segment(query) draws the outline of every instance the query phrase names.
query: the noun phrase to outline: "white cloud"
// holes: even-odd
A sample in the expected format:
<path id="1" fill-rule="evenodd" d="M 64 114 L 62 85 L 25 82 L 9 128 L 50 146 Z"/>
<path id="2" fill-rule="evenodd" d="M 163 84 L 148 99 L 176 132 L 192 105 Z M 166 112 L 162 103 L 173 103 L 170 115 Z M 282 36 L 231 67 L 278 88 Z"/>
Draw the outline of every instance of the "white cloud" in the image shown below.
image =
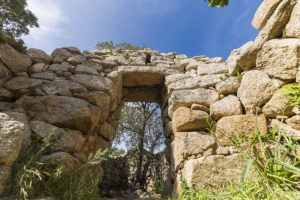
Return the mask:
<path id="1" fill-rule="evenodd" d="M 40 28 L 30 28 L 30 35 L 24 37 L 25 41 L 30 41 L 30 45 L 39 46 L 38 44 L 42 42 L 43 43 L 50 43 L 53 39 L 53 37 L 72 38 L 63 33 L 66 31 L 62 28 L 61 23 L 70 21 L 68 17 L 63 12 L 59 3 L 55 1 L 51 0 L 28 0 L 28 7 L 37 17 Z"/>

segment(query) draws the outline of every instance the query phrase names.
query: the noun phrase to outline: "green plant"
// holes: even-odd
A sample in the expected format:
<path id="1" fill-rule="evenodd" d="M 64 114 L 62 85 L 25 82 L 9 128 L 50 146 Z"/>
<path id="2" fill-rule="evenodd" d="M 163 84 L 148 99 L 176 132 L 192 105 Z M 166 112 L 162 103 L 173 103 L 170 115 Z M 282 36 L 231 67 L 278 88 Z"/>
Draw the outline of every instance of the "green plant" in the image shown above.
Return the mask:
<path id="1" fill-rule="evenodd" d="M 219 7 L 223 7 L 228 5 L 229 1 L 230 0 L 205 0 L 203 1 L 208 1 L 209 5 L 208 3 L 208 6 L 213 7 L 218 6 Z"/>
<path id="2" fill-rule="evenodd" d="M 230 75 L 228 69 L 224 72 L 224 76 L 226 77 L 222 77 L 221 75 L 220 80 L 224 81 L 228 79 L 229 77 L 230 79 Z"/>
<path id="3" fill-rule="evenodd" d="M 53 130 L 46 139 L 45 138 L 41 144 L 41 140 L 35 140 L 32 148 L 21 157 L 17 161 L 14 165 L 13 168 L 12 180 L 10 186 L 11 190 L 9 196 L 13 198 L 20 198 L 25 199 L 37 196 L 50 196 L 59 200 L 71 200 L 69 199 L 81 200 L 95 198 L 98 194 L 98 184 L 101 178 L 101 174 L 95 174 L 91 168 L 94 165 L 98 165 L 103 160 L 107 150 L 103 151 L 99 150 L 94 155 L 90 155 L 85 164 L 70 174 L 66 174 L 64 162 L 63 161 L 67 153 L 62 158 L 54 159 L 49 162 L 41 162 L 41 158 L 46 155 L 53 152 L 52 147 L 55 143 L 63 134 L 55 134 Z"/>
<path id="4" fill-rule="evenodd" d="M 107 42 L 108 41 L 104 42 L 100 42 L 102 43 L 97 42 L 96 47 L 96 49 L 107 49 L 111 50 L 115 49 L 132 50 L 142 50 L 146 48 L 146 45 L 142 46 L 143 47 L 135 46 L 134 46 L 126 42 L 122 43 L 114 44 L 113 41 Z"/>
<path id="5" fill-rule="evenodd" d="M 20 39 L 16 39 L 12 34 L 4 34 L 1 30 L 0 32 L 0 44 L 7 44 L 11 46 L 16 50 L 21 53 L 25 54 L 27 51 L 27 47 L 26 47 L 24 42 L 23 40 L 19 38 Z"/>
<path id="6" fill-rule="evenodd" d="M 300 106 L 300 87 L 299 83 L 290 83 L 292 84 L 288 84 L 284 86 L 283 87 L 283 88 L 276 92 L 279 94 L 284 95 L 289 99 L 293 101 L 293 103 L 291 103 L 291 106 Z"/>
<path id="7" fill-rule="evenodd" d="M 161 181 L 157 179 L 155 179 L 154 182 L 154 190 L 156 194 L 162 194 L 164 189 L 164 183 Z"/>
<path id="8" fill-rule="evenodd" d="M 237 76 L 234 78 L 236 79 L 240 82 L 241 82 L 244 74 L 239 74 L 241 73 L 237 72 Z"/>

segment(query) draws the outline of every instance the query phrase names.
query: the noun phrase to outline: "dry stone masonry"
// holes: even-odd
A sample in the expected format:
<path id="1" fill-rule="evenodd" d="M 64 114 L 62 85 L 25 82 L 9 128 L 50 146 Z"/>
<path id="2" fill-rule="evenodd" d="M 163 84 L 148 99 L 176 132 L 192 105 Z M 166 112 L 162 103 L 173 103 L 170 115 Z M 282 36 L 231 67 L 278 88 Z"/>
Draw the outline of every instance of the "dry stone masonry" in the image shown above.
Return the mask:
<path id="1" fill-rule="evenodd" d="M 55 128 L 57 134 L 63 132 L 63 136 L 55 147 L 57 153 L 45 156 L 44 161 L 62 156 L 68 152 L 66 166 L 70 173 L 85 163 L 89 155 L 100 149 L 110 147 L 115 136 L 124 102 L 157 102 L 161 107 L 166 147 L 165 152 L 166 160 L 170 165 L 165 183 L 166 193 L 179 190 L 180 181 L 179 177 L 183 175 L 189 183 L 193 180 L 198 189 L 208 187 L 214 189 L 229 177 L 233 181 L 237 179 L 246 165 L 238 150 L 230 145 L 231 131 L 235 131 L 239 134 L 252 134 L 256 128 L 255 112 L 258 105 L 258 129 L 267 133 L 269 127 L 279 126 L 282 115 L 280 108 L 285 112 L 283 128 L 289 136 L 300 139 L 299 108 L 290 106 L 290 100 L 275 93 L 287 83 L 300 82 L 299 62 L 300 58 L 300 0 L 264 0 L 255 15 L 252 23 L 255 28 L 261 30 L 256 39 L 232 51 L 225 63 L 221 57 L 212 58 L 197 56 L 192 58 L 172 52 L 167 54 L 150 49 L 138 50 L 107 50 L 81 51 L 74 47 L 66 47 L 55 49 L 50 56 L 39 49 L 29 49 L 27 55 L 20 54 L 7 44 L 0 45 L 0 185 L 0 193 L 4 188 L 11 172 L 11 166 L 19 155 L 21 157 L 20 149 L 30 147 L 32 134 L 44 138 Z M 210 134 L 208 123 L 217 122 L 216 134 Z M 110 171 L 104 171 L 107 176 L 117 169 L 110 168 Z M 241 80 L 235 77 L 239 73 L 243 75 Z M 123 162 L 118 169 L 123 169 Z M 99 174 L 103 168 L 98 167 Z"/>

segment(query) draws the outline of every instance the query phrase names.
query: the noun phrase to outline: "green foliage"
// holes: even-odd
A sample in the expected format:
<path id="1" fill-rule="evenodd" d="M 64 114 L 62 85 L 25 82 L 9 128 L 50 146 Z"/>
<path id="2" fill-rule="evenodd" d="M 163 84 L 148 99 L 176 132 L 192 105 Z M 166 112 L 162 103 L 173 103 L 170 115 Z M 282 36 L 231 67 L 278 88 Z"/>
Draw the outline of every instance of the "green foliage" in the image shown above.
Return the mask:
<path id="1" fill-rule="evenodd" d="M 205 0 L 203 1 L 208 1 L 208 6 L 213 7 L 218 6 L 219 7 L 223 7 L 228 5 L 229 1 L 230 0 Z"/>
<path id="2" fill-rule="evenodd" d="M 119 149 L 116 147 L 111 147 L 108 151 L 108 155 L 117 156 L 119 156 L 125 153 L 125 150 L 121 149 Z"/>
<path id="3" fill-rule="evenodd" d="M 228 79 L 229 77 L 230 79 L 230 75 L 228 69 L 224 72 L 224 74 L 225 78 L 221 77 L 220 76 L 220 80 L 224 81 Z"/>
<path id="4" fill-rule="evenodd" d="M 146 45 L 142 46 L 143 47 L 135 46 L 134 46 L 126 42 L 122 43 L 114 44 L 113 41 L 107 42 L 107 41 L 105 42 L 100 42 L 102 43 L 97 42 L 96 49 L 107 49 L 111 50 L 115 49 L 130 50 L 142 50 L 146 48 Z"/>
<path id="5" fill-rule="evenodd" d="M 19 52 L 25 54 L 27 51 L 27 47 L 25 45 L 24 41 L 21 39 L 17 39 L 12 35 L 8 35 L 4 34 L 1 30 L 0 32 L 0 44 L 7 44 L 11 46 Z"/>
<path id="6" fill-rule="evenodd" d="M 26 7 L 28 6 L 26 0 L 0 0 L 0 30 L 4 33 L 8 35 L 13 35 L 13 37 L 19 37 L 23 34 L 27 35 L 29 34 L 29 30 L 28 26 L 32 28 L 35 27 L 39 28 L 38 20 L 36 16 L 28 9 Z"/>
<path id="7" fill-rule="evenodd" d="M 236 79 L 240 82 L 241 82 L 244 74 L 239 74 L 241 73 L 237 72 L 237 76 L 234 78 Z"/>
<path id="8" fill-rule="evenodd" d="M 276 93 L 283 95 L 284 95 L 289 99 L 293 101 L 294 102 L 290 105 L 293 106 L 300 106 L 300 87 L 299 83 L 291 83 L 286 85 Z"/>
<path id="9" fill-rule="evenodd" d="M 163 182 L 159 180 L 155 180 L 154 183 L 154 190 L 156 194 L 162 194 L 164 189 L 164 183 Z"/>
<path id="10" fill-rule="evenodd" d="M 13 166 L 12 180 L 8 191 L 10 193 L 6 195 L 12 198 L 21 198 L 23 199 L 32 198 L 36 196 L 50 196 L 58 200 L 71 200 L 69 199 L 80 200 L 91 199 L 98 196 L 98 184 L 102 174 L 94 174 L 89 167 L 93 165 L 99 165 L 104 158 L 106 151 L 97 151 L 94 155 L 90 155 L 86 163 L 78 169 L 67 176 L 65 174 L 65 166 L 63 162 L 64 157 L 58 159 L 54 159 L 49 162 L 44 163 L 40 161 L 42 157 L 52 152 L 52 147 L 55 143 L 63 135 L 51 132 L 48 137 L 41 142 L 37 140 L 32 146 L 32 149 L 19 158 Z"/>

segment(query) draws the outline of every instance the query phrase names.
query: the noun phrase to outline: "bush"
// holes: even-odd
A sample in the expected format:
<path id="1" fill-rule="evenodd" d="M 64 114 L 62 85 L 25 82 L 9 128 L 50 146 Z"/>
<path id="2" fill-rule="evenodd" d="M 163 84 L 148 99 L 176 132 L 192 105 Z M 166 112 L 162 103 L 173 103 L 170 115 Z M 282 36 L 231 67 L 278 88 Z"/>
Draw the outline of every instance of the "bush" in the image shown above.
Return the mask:
<path id="1" fill-rule="evenodd" d="M 101 174 L 93 174 L 92 170 L 88 169 L 90 165 L 98 165 L 104 158 L 106 151 L 101 152 L 99 149 L 93 157 L 89 156 L 87 163 L 67 176 L 64 172 L 64 166 L 62 162 L 58 160 L 54 160 L 51 162 L 44 163 L 40 162 L 41 157 L 52 152 L 51 148 L 54 144 L 62 135 L 55 135 L 52 131 L 46 140 L 42 143 L 38 141 L 34 142 L 32 149 L 19 158 L 13 166 L 12 180 L 9 189 L 9 194 L 5 194 L 11 198 L 25 199 L 40 196 L 50 196 L 58 200 L 80 200 L 91 199 L 99 195 L 98 185 L 101 178 Z"/>
<path id="2" fill-rule="evenodd" d="M 11 46 L 16 50 L 21 53 L 26 54 L 27 50 L 27 46 L 26 48 L 24 41 L 21 39 L 16 39 L 13 35 L 9 35 L 5 34 L 1 31 L 0 32 L 0 44 L 7 44 Z"/>
<path id="3" fill-rule="evenodd" d="M 154 183 L 154 190 L 156 194 L 162 194 L 164 189 L 164 183 L 163 182 L 159 180 L 155 180 Z"/>

